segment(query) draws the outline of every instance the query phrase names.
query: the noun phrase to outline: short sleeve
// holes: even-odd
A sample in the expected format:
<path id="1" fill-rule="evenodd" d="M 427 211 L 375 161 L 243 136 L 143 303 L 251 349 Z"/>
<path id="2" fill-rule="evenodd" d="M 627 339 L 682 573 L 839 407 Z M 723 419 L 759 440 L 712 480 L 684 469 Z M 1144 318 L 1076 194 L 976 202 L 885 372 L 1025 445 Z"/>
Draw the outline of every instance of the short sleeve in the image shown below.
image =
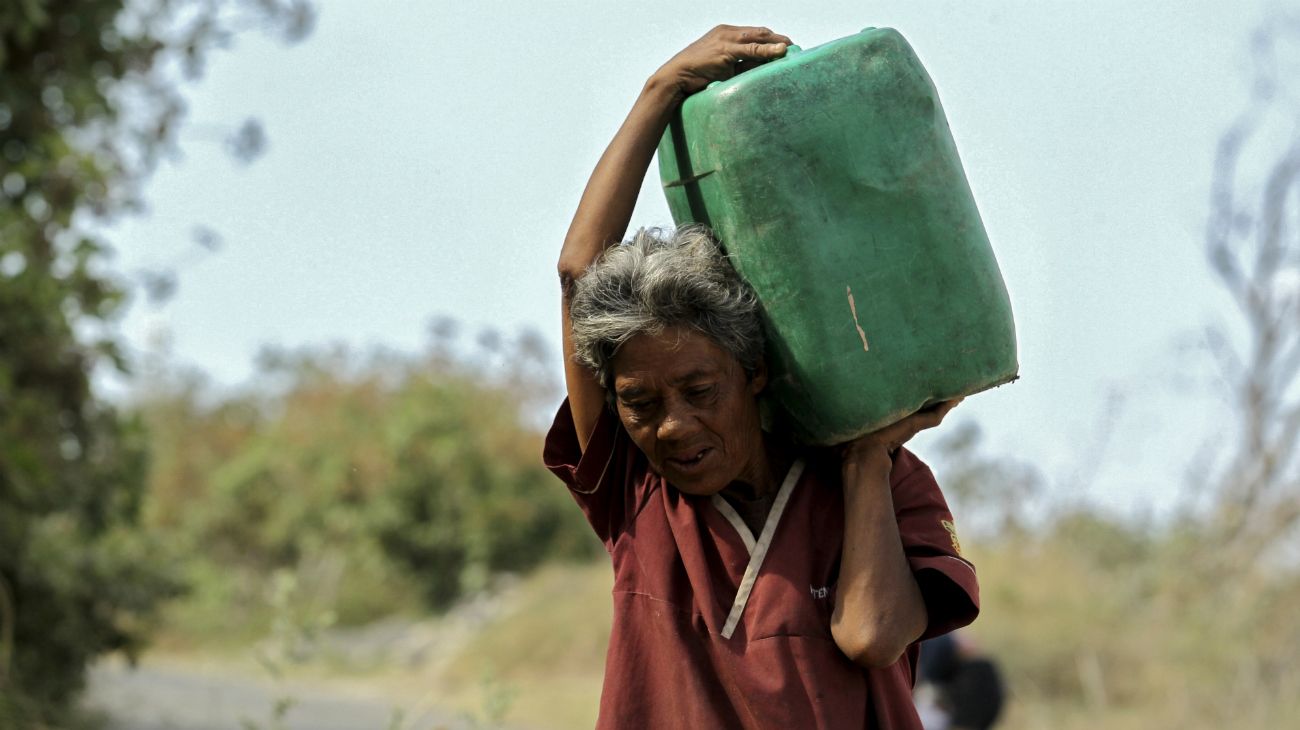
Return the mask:
<path id="1" fill-rule="evenodd" d="M 615 414 L 608 408 L 602 409 L 585 450 L 579 445 L 569 402 L 567 397 L 560 407 L 545 440 L 543 458 L 545 467 L 565 483 L 595 532 L 610 550 L 644 499 L 648 471 L 644 457 L 630 439 Z"/>
<path id="2" fill-rule="evenodd" d="M 927 627 L 921 638 L 926 639 L 941 635 L 970 624 L 979 612 L 978 584 L 974 566 L 963 557 L 952 515 L 930 469 L 907 449 L 899 449 L 891 476 L 891 487 L 899 530 L 905 553 L 922 593 L 929 619 Z"/>

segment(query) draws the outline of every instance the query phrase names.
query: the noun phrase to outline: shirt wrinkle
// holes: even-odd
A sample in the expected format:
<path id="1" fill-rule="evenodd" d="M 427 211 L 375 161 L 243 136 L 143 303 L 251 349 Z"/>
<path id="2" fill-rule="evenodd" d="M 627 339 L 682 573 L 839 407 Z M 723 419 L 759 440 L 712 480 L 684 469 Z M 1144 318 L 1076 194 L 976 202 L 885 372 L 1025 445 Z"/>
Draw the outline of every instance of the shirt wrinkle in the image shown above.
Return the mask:
<path id="1" fill-rule="evenodd" d="M 829 634 L 825 635 L 793 632 L 778 632 L 749 638 L 748 642 L 750 645 L 770 640 L 785 638 L 804 639 L 822 641 L 830 643 L 835 643 L 833 639 Z"/>
<path id="2" fill-rule="evenodd" d="M 612 591 L 612 595 L 626 595 L 642 597 L 665 605 L 680 613 L 689 616 L 693 619 L 698 618 L 703 622 L 703 614 L 691 608 L 682 606 L 671 601 L 657 597 L 651 594 L 634 590 L 616 589 Z M 717 635 L 707 629 L 706 625 L 704 633 L 711 635 Z"/>

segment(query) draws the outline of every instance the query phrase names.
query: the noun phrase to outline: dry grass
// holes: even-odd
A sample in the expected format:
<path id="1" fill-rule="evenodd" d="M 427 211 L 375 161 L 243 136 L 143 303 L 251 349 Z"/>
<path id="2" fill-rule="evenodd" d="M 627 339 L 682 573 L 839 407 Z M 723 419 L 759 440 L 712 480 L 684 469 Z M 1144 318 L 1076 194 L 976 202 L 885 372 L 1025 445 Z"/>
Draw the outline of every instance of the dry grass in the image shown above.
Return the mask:
<path id="1" fill-rule="evenodd" d="M 554 730 L 594 726 L 596 717 L 611 619 L 612 572 L 604 561 L 589 565 L 550 565 L 526 580 L 512 601 L 513 607 L 483 627 L 447 666 L 440 678 L 447 690 L 447 698 L 460 708 L 474 710 L 492 702 L 491 692 L 505 692 L 511 699 L 504 720 Z"/>
<path id="2" fill-rule="evenodd" d="M 1300 597 L 1297 581 L 1261 584 L 1234 596 L 1192 591 L 1170 575 L 1156 555 L 1113 555 L 1114 544 L 1103 539 L 1101 552 L 1087 550 L 1069 539 L 1027 539 L 969 549 L 980 571 L 984 612 L 967 634 L 1002 663 L 1012 696 L 1003 725 L 1004 730 L 1070 730 L 1101 727 L 1123 730 L 1154 728 L 1289 727 L 1300 714 L 1300 672 L 1289 654 L 1300 642 L 1300 624 L 1289 609 Z M 604 561 L 590 565 L 548 565 L 500 595 L 492 615 L 471 625 L 453 623 L 451 617 L 434 623 L 455 640 L 442 642 L 444 652 L 420 666 L 378 665 L 346 666 L 326 661 L 292 670 L 295 675 L 374 688 L 405 707 L 434 706 L 461 711 L 490 726 L 494 722 L 557 730 L 594 725 L 611 617 L 611 571 Z"/>
<path id="3" fill-rule="evenodd" d="M 1120 730 L 1159 728 L 1288 727 L 1300 716 L 1300 672 L 1279 653 L 1271 658 L 1255 641 L 1295 646 L 1300 623 L 1284 611 L 1256 615 L 1265 602 L 1262 587 L 1231 601 L 1208 590 L 1195 602 L 1184 598 L 1185 585 L 1171 579 L 1157 555 L 1115 553 L 1116 544 L 1102 539 L 1098 552 L 1066 540 L 1009 542 L 995 548 L 975 546 L 971 553 L 980 570 L 984 612 L 968 633 L 1003 665 L 1013 695 L 1003 726 L 1006 730 L 1070 730 L 1102 727 Z M 514 693 L 507 719 L 547 728 L 589 727 L 594 722 L 610 618 L 610 571 L 605 563 L 587 566 L 550 566 L 521 585 L 514 609 L 504 613 L 470 641 L 448 667 L 442 679 L 466 707 L 482 704 L 481 678 L 488 675 Z M 1286 606 L 1292 593 L 1275 588 L 1271 603 Z"/>

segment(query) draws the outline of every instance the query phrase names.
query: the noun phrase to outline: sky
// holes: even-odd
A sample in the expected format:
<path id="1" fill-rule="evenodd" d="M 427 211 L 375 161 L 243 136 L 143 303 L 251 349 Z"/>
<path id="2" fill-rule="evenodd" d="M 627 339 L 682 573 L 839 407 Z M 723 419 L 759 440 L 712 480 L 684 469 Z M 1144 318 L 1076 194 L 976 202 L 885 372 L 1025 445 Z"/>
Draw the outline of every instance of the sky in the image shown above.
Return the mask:
<path id="1" fill-rule="evenodd" d="M 112 226 L 120 272 L 184 263 L 175 297 L 160 307 L 136 301 L 122 326 L 136 354 L 165 350 L 172 361 L 204 370 L 219 384 L 235 386 L 252 378 L 255 352 L 265 344 L 295 347 L 335 342 L 416 350 L 425 343 L 433 316 L 459 320 L 466 341 L 487 327 L 510 335 L 530 327 L 552 344 L 560 373 L 556 256 L 587 175 L 648 76 L 671 55 L 717 23 L 768 25 L 807 49 L 871 26 L 898 28 L 920 56 L 937 87 L 1013 302 L 1020 350 L 1021 381 L 968 399 L 952 417 L 980 424 L 988 450 L 1034 464 L 1060 501 L 1083 500 L 1129 512 L 1169 511 L 1199 454 L 1219 437 L 1225 417 L 1217 380 L 1199 343 L 1203 326 L 1232 316 L 1204 261 L 1202 242 L 1214 143 L 1247 98 L 1250 33 L 1277 2 L 966 1 L 846 2 L 397 2 L 393 0 L 326 0 L 313 35 L 291 48 L 252 33 L 212 57 L 204 78 L 191 86 L 181 154 L 162 165 L 145 189 L 147 212 Z M 264 155 L 248 166 L 231 159 L 212 134 L 258 117 L 270 139 Z M 633 217 L 633 226 L 671 223 L 653 165 Z M 195 255 L 194 227 L 215 229 L 223 244 L 214 255 Z M 915 448 L 923 455 L 935 436 L 924 435 Z"/>

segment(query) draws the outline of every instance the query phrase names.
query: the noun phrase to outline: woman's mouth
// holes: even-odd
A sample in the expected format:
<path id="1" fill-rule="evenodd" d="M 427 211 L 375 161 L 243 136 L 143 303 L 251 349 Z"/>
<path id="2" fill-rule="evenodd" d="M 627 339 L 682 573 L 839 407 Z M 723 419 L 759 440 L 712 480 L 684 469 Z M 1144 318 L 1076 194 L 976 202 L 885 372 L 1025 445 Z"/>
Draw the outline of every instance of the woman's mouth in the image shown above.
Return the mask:
<path id="1" fill-rule="evenodd" d="M 705 462 L 712 453 L 713 449 L 709 447 L 678 454 L 666 460 L 669 466 L 678 472 L 687 473 L 691 473 L 700 470 Z"/>

